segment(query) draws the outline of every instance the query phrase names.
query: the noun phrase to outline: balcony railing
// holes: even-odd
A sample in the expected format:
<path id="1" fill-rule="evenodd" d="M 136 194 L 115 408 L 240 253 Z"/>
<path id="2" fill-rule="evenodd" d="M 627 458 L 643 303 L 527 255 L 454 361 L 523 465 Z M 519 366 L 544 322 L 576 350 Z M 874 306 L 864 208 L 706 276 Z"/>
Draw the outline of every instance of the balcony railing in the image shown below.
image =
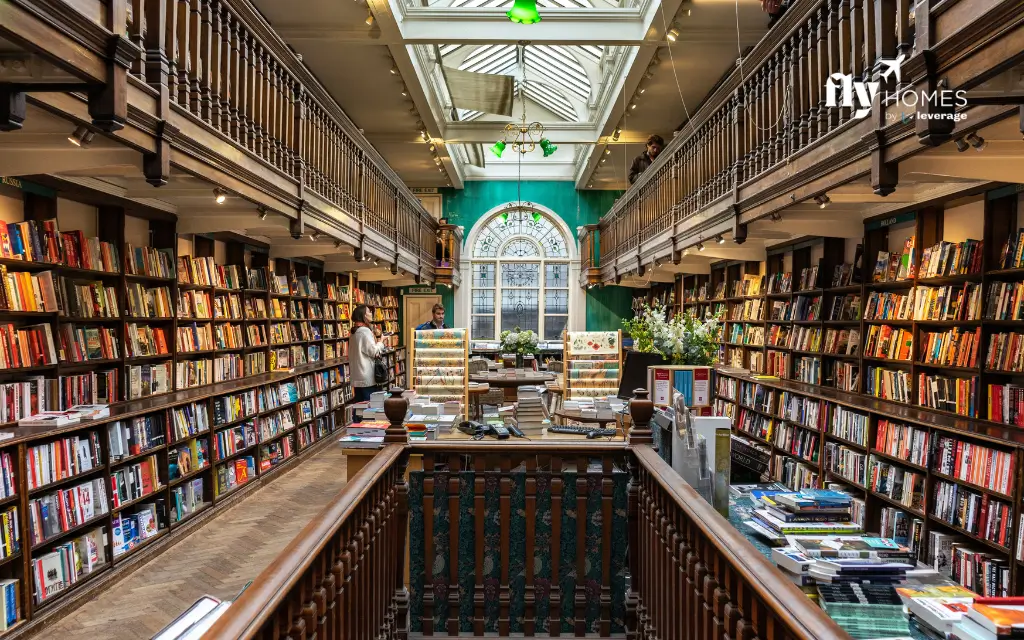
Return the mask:
<path id="1" fill-rule="evenodd" d="M 268 201 L 302 212 L 316 210 L 319 218 L 338 225 L 339 236 L 360 241 L 372 230 L 375 254 L 406 251 L 405 260 L 421 265 L 427 278 L 433 275 L 436 222 L 299 59 L 248 0 L 81 0 L 66 4 L 24 0 L 10 0 L 14 8 L 23 10 L 27 20 L 53 12 L 86 43 L 109 41 L 109 46 L 80 49 L 81 57 L 54 61 L 66 67 L 80 62 L 79 77 L 88 77 L 87 52 L 102 60 L 117 51 L 116 61 L 129 60 L 126 86 L 110 94 L 121 104 L 111 111 L 127 114 L 125 125 L 157 139 L 156 152 L 146 157 L 145 175 L 153 184 L 165 184 L 169 177 L 171 146 L 185 156 L 200 158 L 265 195 Z M 41 20 L 38 31 L 20 34 L 44 55 L 62 56 L 46 39 L 48 24 Z M 135 134 L 131 142 L 145 148 L 142 138 Z M 246 197 L 258 199 L 252 191 Z"/>
<path id="2" fill-rule="evenodd" d="M 797 0 L 782 19 L 720 85 L 649 168 L 601 221 L 600 266 L 611 264 L 616 258 L 636 251 L 638 246 L 731 195 L 737 196 L 741 189 L 852 122 L 851 109 L 826 107 L 825 84 L 832 73 L 851 74 L 855 80 L 878 74 L 878 58 L 910 57 L 914 47 L 913 4 L 910 0 Z M 928 2 L 917 4 L 917 11 L 928 14 Z"/>
<path id="3" fill-rule="evenodd" d="M 295 640 L 343 638 L 472 637 L 511 635 L 696 640 L 755 638 L 849 640 L 849 636 L 769 563 L 752 545 L 680 478 L 649 444 L 648 426 L 635 420 L 630 443 L 446 442 L 387 445 L 265 570 L 203 638 L 207 640 L 290 637 Z M 401 422 L 388 432 L 402 433 Z"/>

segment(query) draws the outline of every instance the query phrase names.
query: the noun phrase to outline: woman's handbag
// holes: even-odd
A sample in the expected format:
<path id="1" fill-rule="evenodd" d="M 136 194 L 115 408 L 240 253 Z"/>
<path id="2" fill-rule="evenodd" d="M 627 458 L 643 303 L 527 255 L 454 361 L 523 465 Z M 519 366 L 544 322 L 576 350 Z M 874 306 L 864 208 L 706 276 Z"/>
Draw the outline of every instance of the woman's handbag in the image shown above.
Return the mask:
<path id="1" fill-rule="evenodd" d="M 374 359 L 373 371 L 375 384 L 380 385 L 385 384 L 389 381 L 390 375 L 388 366 L 385 364 L 384 359 L 379 356 Z"/>

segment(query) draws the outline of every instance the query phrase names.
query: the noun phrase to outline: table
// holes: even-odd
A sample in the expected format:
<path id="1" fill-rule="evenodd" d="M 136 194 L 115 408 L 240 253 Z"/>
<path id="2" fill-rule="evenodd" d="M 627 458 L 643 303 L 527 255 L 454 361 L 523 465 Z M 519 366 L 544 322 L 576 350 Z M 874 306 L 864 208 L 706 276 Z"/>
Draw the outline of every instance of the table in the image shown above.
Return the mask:
<path id="1" fill-rule="evenodd" d="M 603 429 L 608 423 L 613 423 L 617 426 L 618 421 L 621 416 L 619 413 L 611 410 L 598 410 L 596 416 L 585 417 L 580 409 L 567 409 L 561 408 L 554 412 L 554 416 L 567 420 L 584 423 L 596 423 Z"/>
<path id="2" fill-rule="evenodd" d="M 474 383 L 467 386 L 470 397 L 470 401 L 475 409 L 474 415 L 478 419 L 482 419 L 482 409 L 480 403 L 480 397 L 490 391 L 490 385 L 487 383 Z"/>

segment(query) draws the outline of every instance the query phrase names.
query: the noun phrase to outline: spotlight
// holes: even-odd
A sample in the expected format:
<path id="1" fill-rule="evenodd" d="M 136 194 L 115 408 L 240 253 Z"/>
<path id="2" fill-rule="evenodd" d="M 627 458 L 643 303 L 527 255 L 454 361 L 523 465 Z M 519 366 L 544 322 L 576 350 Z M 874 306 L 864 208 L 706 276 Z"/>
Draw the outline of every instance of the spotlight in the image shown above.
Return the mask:
<path id="1" fill-rule="evenodd" d="M 593 183 L 591 183 L 587 185 L 587 188 L 593 188 Z"/>
<path id="2" fill-rule="evenodd" d="M 309 236 L 310 240 L 315 242 L 319 239 L 322 234 L 321 230 L 316 230 L 309 234 Z"/>
<path id="3" fill-rule="evenodd" d="M 968 150 L 970 146 L 963 138 L 959 138 L 954 141 L 959 152 L 964 152 Z"/>
<path id="4" fill-rule="evenodd" d="M 404 97 L 408 97 L 408 90 L 403 84 L 403 87 L 401 91 L 401 95 Z"/>
<path id="5" fill-rule="evenodd" d="M 612 140 L 617 142 L 621 134 L 621 128 L 616 128 L 613 133 Z"/>
<path id="6" fill-rule="evenodd" d="M 268 209 L 267 209 L 263 207 L 259 207 L 258 210 L 258 215 L 260 220 L 264 220 L 268 217 L 269 213 Z"/>
<path id="7" fill-rule="evenodd" d="M 649 67 L 645 72 L 644 74 L 644 78 L 649 79 L 653 79 L 655 72 L 653 68 Z"/>
<path id="8" fill-rule="evenodd" d="M 506 147 L 505 141 L 499 140 L 489 149 L 496 157 L 501 158 L 502 154 Z"/>
<path id="9" fill-rule="evenodd" d="M 430 142 L 430 138 L 428 132 L 424 129 L 420 131 L 421 138 L 426 142 Z"/>
<path id="10" fill-rule="evenodd" d="M 611 154 L 611 150 L 610 148 L 606 148 L 605 151 L 605 155 L 607 155 Z"/>
<path id="11" fill-rule="evenodd" d="M 680 34 L 679 30 L 675 26 L 671 26 L 666 33 L 666 39 L 670 42 L 675 42 L 679 38 Z"/>
<path id="12" fill-rule="evenodd" d="M 441 159 L 438 157 L 436 156 L 433 158 L 436 165 L 440 166 L 441 164 Z"/>
<path id="13" fill-rule="evenodd" d="M 341 248 L 342 244 L 343 244 L 340 240 L 336 240 L 334 243 L 334 246 L 336 249 Z"/>
<path id="14" fill-rule="evenodd" d="M 226 201 L 227 193 L 222 189 L 218 187 L 213 190 L 216 204 L 222 204 Z"/>
<path id="15" fill-rule="evenodd" d="M 368 14 L 365 23 L 368 26 L 373 26 L 373 25 L 375 21 L 373 14 L 368 9 Z"/>
<path id="16" fill-rule="evenodd" d="M 379 265 L 379 258 L 374 258 L 373 261 L 374 266 Z"/>
<path id="17" fill-rule="evenodd" d="M 392 75 L 399 75 L 399 70 L 396 64 L 393 63 L 389 70 Z"/>
<path id="18" fill-rule="evenodd" d="M 827 205 L 831 203 L 831 201 L 827 194 L 822 194 L 815 197 L 814 200 L 819 206 L 820 209 L 824 209 Z"/>
<path id="19" fill-rule="evenodd" d="M 631 110 L 635 110 L 637 106 L 638 105 L 634 102 L 631 102 L 629 105 L 629 109 Z"/>
<path id="20" fill-rule="evenodd" d="M 428 147 L 431 152 L 434 152 L 436 149 L 435 145 L 432 142 Z"/>
<path id="21" fill-rule="evenodd" d="M 603 158 L 599 161 L 603 164 L 606 162 L 607 158 Z"/>
<path id="22" fill-rule="evenodd" d="M 682 256 L 686 256 L 690 254 L 689 248 L 684 248 L 682 252 Z"/>
<path id="23" fill-rule="evenodd" d="M 686 10 L 686 14 L 689 18 L 689 16 L 692 16 L 692 9 L 687 8 L 689 9 Z"/>
<path id="24" fill-rule="evenodd" d="M 725 243 L 725 239 L 723 235 L 719 234 L 716 239 L 716 243 L 720 245 L 724 244 Z"/>
<path id="25" fill-rule="evenodd" d="M 979 152 L 983 151 L 987 147 L 987 143 L 984 138 L 973 132 L 966 136 L 966 141 Z"/>
<path id="26" fill-rule="evenodd" d="M 773 212 L 770 214 L 770 218 L 772 222 L 777 222 L 781 221 L 782 217 L 781 213 L 777 212 Z"/>
<path id="27" fill-rule="evenodd" d="M 363 257 L 363 261 L 369 261 L 371 258 L 372 257 L 368 254 L 366 254 L 364 253 Z"/>
<path id="28" fill-rule="evenodd" d="M 705 247 L 703 243 L 701 242 L 699 242 L 697 246 L 697 250 L 701 252 L 705 251 Z"/>
<path id="29" fill-rule="evenodd" d="M 78 147 L 85 147 L 89 145 L 95 136 L 95 134 L 83 125 L 79 125 L 68 138 L 68 141 Z"/>

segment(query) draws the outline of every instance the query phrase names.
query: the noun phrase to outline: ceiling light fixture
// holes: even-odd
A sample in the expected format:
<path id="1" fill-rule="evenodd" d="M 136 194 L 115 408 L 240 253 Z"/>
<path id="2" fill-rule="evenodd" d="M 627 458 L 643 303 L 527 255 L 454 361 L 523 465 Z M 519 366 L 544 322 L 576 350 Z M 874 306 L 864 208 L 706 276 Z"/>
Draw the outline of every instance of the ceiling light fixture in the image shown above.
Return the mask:
<path id="1" fill-rule="evenodd" d="M 954 141 L 959 152 L 964 152 L 968 150 L 970 146 L 963 138 L 959 138 Z"/>
<path id="2" fill-rule="evenodd" d="M 368 26 L 373 26 L 373 25 L 375 21 L 374 17 L 372 13 L 368 7 L 368 12 L 367 17 L 364 23 Z"/>
<path id="3" fill-rule="evenodd" d="M 379 258 L 374 258 L 373 260 L 373 264 L 376 266 L 379 265 Z"/>
<path id="4" fill-rule="evenodd" d="M 213 190 L 214 197 L 217 204 L 223 204 L 226 200 L 227 192 L 218 187 Z"/>
<path id="5" fill-rule="evenodd" d="M 430 138 L 428 133 L 425 129 L 421 129 L 420 134 L 421 138 L 426 142 L 430 142 Z"/>
<path id="6" fill-rule="evenodd" d="M 392 64 L 389 71 L 393 75 L 399 75 L 399 68 L 398 70 L 397 64 L 393 63 Z"/>
<path id="7" fill-rule="evenodd" d="M 822 194 L 815 197 L 814 200 L 819 206 L 819 208 L 824 209 L 827 205 L 831 203 L 831 201 L 827 194 Z"/>
<path id="8" fill-rule="evenodd" d="M 705 249 L 705 245 L 702 243 L 704 242 L 699 242 L 697 246 L 697 250 L 701 252 L 703 252 Z"/>
<path id="9" fill-rule="evenodd" d="M 94 132 L 90 131 L 86 126 L 80 124 L 67 139 L 69 142 L 79 147 L 85 147 L 89 145 L 95 136 Z"/>
<path id="10" fill-rule="evenodd" d="M 262 207 L 258 207 L 258 216 L 261 221 L 266 220 L 267 216 L 268 218 L 269 212 L 267 208 L 260 206 Z"/>
<path id="11" fill-rule="evenodd" d="M 428 149 L 432 152 L 434 152 L 436 149 L 435 145 L 432 143 L 430 143 Z"/>
<path id="12" fill-rule="evenodd" d="M 680 36 L 680 32 L 673 23 L 673 26 L 667 30 L 666 35 L 666 39 L 670 42 L 676 42 Z"/>
<path id="13" fill-rule="evenodd" d="M 500 158 L 507 145 L 511 145 L 512 149 L 522 154 L 530 153 L 539 146 L 543 152 L 543 156 L 547 157 L 553 154 L 558 148 L 545 135 L 545 127 L 541 122 L 537 121 L 527 124 L 526 104 L 525 99 L 522 103 L 522 111 L 519 123 L 511 122 L 505 125 L 501 138 L 490 148 L 493 153 Z M 525 62 L 525 42 L 517 47 L 517 59 Z M 522 64 L 523 74 L 521 85 L 524 96 L 527 90 L 526 64 Z M 517 7 L 521 0 L 516 0 Z"/>
<path id="14" fill-rule="evenodd" d="M 782 214 L 779 212 L 773 212 L 770 214 L 770 218 L 772 222 L 779 222 L 782 218 Z"/>
<path id="15" fill-rule="evenodd" d="M 966 141 L 979 152 L 983 151 L 987 147 L 987 143 L 984 138 L 980 136 L 976 133 L 972 132 L 966 136 Z"/>
<path id="16" fill-rule="evenodd" d="M 408 97 L 409 95 L 408 88 L 403 85 L 401 92 L 402 97 Z"/>
<path id="17" fill-rule="evenodd" d="M 725 239 L 723 235 L 719 234 L 716 239 L 716 243 L 720 245 L 724 244 L 725 243 Z"/>
<path id="18" fill-rule="evenodd" d="M 340 240 L 336 240 L 334 243 L 334 247 L 337 249 L 341 248 L 342 244 L 343 244 Z"/>
<path id="19" fill-rule="evenodd" d="M 606 148 L 604 152 L 606 154 L 604 155 L 608 155 L 611 154 L 611 150 L 610 148 Z"/>
<path id="20" fill-rule="evenodd" d="M 612 137 L 613 141 L 618 141 L 622 131 L 621 128 L 616 128 L 613 133 Z"/>
<path id="21" fill-rule="evenodd" d="M 371 258 L 372 257 L 368 254 L 364 254 L 363 259 L 363 261 L 369 261 Z"/>
<path id="22" fill-rule="evenodd" d="M 515 0 L 513 6 L 505 14 L 511 22 L 522 24 L 533 24 L 541 21 L 536 0 Z"/>
<path id="23" fill-rule="evenodd" d="M 309 236 L 310 240 L 315 242 L 316 241 L 321 237 L 322 233 L 322 231 L 318 230 L 316 230 L 309 234 Z"/>

